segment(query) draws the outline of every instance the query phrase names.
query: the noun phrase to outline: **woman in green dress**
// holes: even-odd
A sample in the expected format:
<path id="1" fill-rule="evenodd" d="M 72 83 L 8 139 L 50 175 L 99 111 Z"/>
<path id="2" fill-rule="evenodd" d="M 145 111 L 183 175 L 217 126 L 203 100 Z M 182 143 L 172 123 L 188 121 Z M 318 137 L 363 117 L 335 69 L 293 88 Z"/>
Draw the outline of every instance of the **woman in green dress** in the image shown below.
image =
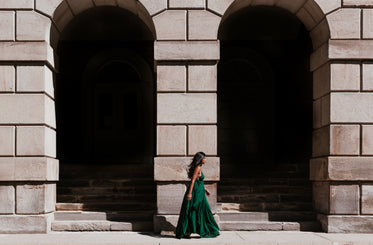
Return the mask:
<path id="1" fill-rule="evenodd" d="M 203 180 L 204 176 L 202 172 L 202 166 L 206 161 L 205 153 L 201 152 L 197 152 L 194 156 L 190 166 L 189 164 L 188 177 L 192 180 L 184 196 L 176 229 L 175 233 L 177 238 L 182 238 L 184 237 L 189 238 L 191 233 L 198 233 L 202 237 L 215 237 L 219 235 L 219 228 L 214 218 L 207 200 L 206 195 L 210 195 L 209 191 L 205 189 Z"/>

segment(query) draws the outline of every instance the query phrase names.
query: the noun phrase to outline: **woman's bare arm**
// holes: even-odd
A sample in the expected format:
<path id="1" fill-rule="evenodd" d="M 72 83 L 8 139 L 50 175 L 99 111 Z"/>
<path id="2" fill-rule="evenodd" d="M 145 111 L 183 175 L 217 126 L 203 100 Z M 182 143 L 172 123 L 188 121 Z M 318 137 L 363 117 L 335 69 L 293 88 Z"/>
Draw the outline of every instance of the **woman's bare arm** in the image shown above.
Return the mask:
<path id="1" fill-rule="evenodd" d="M 201 165 L 199 165 L 195 168 L 192 178 L 191 183 L 187 197 L 187 199 L 189 202 L 192 198 L 192 193 L 194 185 L 194 183 L 198 176 L 200 171 L 201 171 Z"/>

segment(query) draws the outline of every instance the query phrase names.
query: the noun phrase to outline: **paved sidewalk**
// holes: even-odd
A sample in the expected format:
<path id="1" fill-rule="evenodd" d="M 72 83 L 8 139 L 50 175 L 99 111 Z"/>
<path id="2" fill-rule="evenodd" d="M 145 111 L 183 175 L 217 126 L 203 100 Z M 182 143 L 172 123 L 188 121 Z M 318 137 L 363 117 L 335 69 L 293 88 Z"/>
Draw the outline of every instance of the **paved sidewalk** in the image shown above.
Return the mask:
<path id="1" fill-rule="evenodd" d="M 332 234 L 305 232 L 267 232 L 227 231 L 223 231 L 219 237 L 213 238 L 206 238 L 202 239 L 196 236 L 189 239 L 184 239 L 180 240 L 170 236 L 162 236 L 149 233 L 127 232 L 78 232 L 74 233 L 62 232 L 54 232 L 47 234 L 0 234 L 0 245 L 11 245 L 50 245 L 71 244 L 94 245 L 98 244 L 113 245 L 126 244 L 131 245 L 138 244 L 161 245 L 193 244 L 208 244 L 215 245 L 236 244 L 259 245 L 373 245 L 373 234 Z"/>

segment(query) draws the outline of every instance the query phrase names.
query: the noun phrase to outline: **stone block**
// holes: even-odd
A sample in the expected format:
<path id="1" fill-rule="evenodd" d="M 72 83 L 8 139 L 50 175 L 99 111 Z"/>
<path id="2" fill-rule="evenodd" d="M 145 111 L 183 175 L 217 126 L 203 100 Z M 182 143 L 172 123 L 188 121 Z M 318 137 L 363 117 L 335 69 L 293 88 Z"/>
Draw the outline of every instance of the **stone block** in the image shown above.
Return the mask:
<path id="1" fill-rule="evenodd" d="M 326 63 L 317 69 L 313 72 L 313 99 L 317 99 L 329 93 L 330 91 L 331 68 L 331 67 L 330 63 Z"/>
<path id="2" fill-rule="evenodd" d="M 175 91 L 182 92 L 186 91 L 186 66 L 166 66 L 158 65 L 157 68 L 157 91 Z"/>
<path id="3" fill-rule="evenodd" d="M 335 10 L 341 7 L 342 1 L 343 0 L 314 0 L 318 5 L 321 9 L 324 14 L 330 13 L 330 12 Z"/>
<path id="4" fill-rule="evenodd" d="M 326 16 L 329 24 L 330 32 L 331 39 L 360 39 L 360 22 L 361 18 L 360 15 L 361 9 L 340 9 Z"/>
<path id="5" fill-rule="evenodd" d="M 154 54 L 155 60 L 218 60 L 220 57 L 220 49 L 218 41 L 187 41 L 189 42 L 183 41 L 156 41 L 154 48 Z M 1 52 L 1 45 L 0 50 Z"/>
<path id="6" fill-rule="evenodd" d="M 274 4 L 279 7 L 287 10 L 294 14 L 298 12 L 303 5 L 304 5 L 307 0 L 294 0 L 290 1 L 286 0 L 279 0 Z"/>
<path id="7" fill-rule="evenodd" d="M 4 65 L 6 66 L 0 66 L 0 92 L 14 92 L 15 88 L 15 70 L 14 66 L 8 66 Z"/>
<path id="8" fill-rule="evenodd" d="M 369 157 L 330 157 L 328 161 L 328 171 L 329 179 L 334 180 L 339 180 L 343 181 L 347 180 L 351 181 L 358 180 L 373 180 L 373 158 Z"/>
<path id="9" fill-rule="evenodd" d="M 72 0 L 67 0 L 68 5 L 70 6 L 73 14 L 76 15 L 77 15 L 82 12 L 86 10 L 87 9 L 94 7 L 93 1 L 91 0 L 78 0 L 80 1 Z"/>
<path id="10" fill-rule="evenodd" d="M 159 233 L 163 231 L 174 231 L 177 225 L 179 215 L 155 215 L 153 221 L 154 227 L 154 231 L 155 233 Z"/>
<path id="11" fill-rule="evenodd" d="M 0 180 L 5 180 L 12 181 L 10 180 L 23 181 L 27 180 L 36 181 L 57 181 L 59 178 L 59 163 L 57 159 L 55 159 L 44 157 L 19 157 L 15 158 L 0 158 L 0 167 L 3 162 L 6 166 L 6 163 L 13 163 L 13 168 L 12 165 L 7 165 L 12 169 L 13 175 L 9 179 L 0 178 Z"/>
<path id="12" fill-rule="evenodd" d="M 362 154 L 365 155 L 373 155 L 373 125 L 362 125 Z"/>
<path id="13" fill-rule="evenodd" d="M 186 25 L 187 11 L 183 10 L 168 10 L 157 15 L 153 19 L 157 36 L 157 40 L 186 40 L 186 29 L 187 29 Z"/>
<path id="14" fill-rule="evenodd" d="M 93 0 L 93 2 L 94 2 L 96 6 L 115 6 L 117 5 L 116 0 Z"/>
<path id="15" fill-rule="evenodd" d="M 312 190 L 313 196 L 313 206 L 315 210 L 319 213 L 329 214 L 327 213 L 329 213 L 330 191 L 330 187 L 328 182 L 313 182 L 313 186 Z"/>
<path id="16" fill-rule="evenodd" d="M 15 127 L 13 126 L 0 126 L 0 156 L 14 156 L 15 154 Z"/>
<path id="17" fill-rule="evenodd" d="M 205 10 L 189 10 L 188 13 L 188 40 L 216 40 L 218 36 L 218 31 L 221 20 L 220 17 Z"/>
<path id="18" fill-rule="evenodd" d="M 169 7 L 172 8 L 189 8 L 187 9 L 194 8 L 204 8 L 205 6 L 205 0 L 187 0 L 189 1 L 181 0 L 169 0 Z"/>
<path id="19" fill-rule="evenodd" d="M 373 64 L 363 64 L 362 67 L 362 90 L 367 91 L 372 91 L 373 89 Z"/>
<path id="20" fill-rule="evenodd" d="M 157 206 L 158 214 L 179 214 L 180 210 L 183 200 L 184 195 L 187 189 L 185 184 L 181 183 L 179 184 L 158 184 L 157 187 Z"/>
<path id="21" fill-rule="evenodd" d="M 5 0 L 0 0 L 0 9 L 33 9 L 34 7 L 34 0 L 11 0 L 13 1 Z"/>
<path id="22" fill-rule="evenodd" d="M 53 98 L 54 96 L 53 72 L 46 66 L 17 66 L 17 92 L 45 92 Z"/>
<path id="23" fill-rule="evenodd" d="M 0 94 L 0 115 L 7 115 L 6 117 L 4 116 L 0 117 L 0 124 L 45 124 L 51 127 L 55 128 L 55 123 L 54 102 L 47 96 L 43 94 Z"/>
<path id="24" fill-rule="evenodd" d="M 157 155 L 186 155 L 186 126 L 158 126 L 157 129 Z"/>
<path id="25" fill-rule="evenodd" d="M 310 57 L 310 69 L 311 71 L 315 71 L 317 69 L 321 66 L 325 64 L 329 61 L 329 45 L 326 43 L 325 43 L 313 52 Z"/>
<path id="26" fill-rule="evenodd" d="M 332 92 L 333 91 L 344 90 L 355 91 L 359 91 L 360 89 L 360 64 L 331 64 L 331 83 L 330 83 Z"/>
<path id="27" fill-rule="evenodd" d="M 359 200 L 360 196 L 359 189 L 359 185 L 331 185 L 330 188 L 330 214 L 359 214 L 359 207 L 360 203 Z"/>
<path id="28" fill-rule="evenodd" d="M 57 9 L 62 2 L 63 5 L 64 0 L 34 0 L 35 2 L 35 9 L 53 18 L 55 10 Z"/>
<path id="29" fill-rule="evenodd" d="M 47 42 L 0 42 L 0 53 L 2 54 L 0 57 L 0 61 L 36 61 L 49 62 L 52 66 L 54 65 L 53 52 L 52 48 L 48 44 Z"/>
<path id="30" fill-rule="evenodd" d="M 46 213 L 51 212 L 55 210 L 56 197 L 55 192 L 56 194 L 56 184 L 43 184 L 39 185 L 17 185 L 16 190 L 16 214 L 35 214 Z"/>
<path id="31" fill-rule="evenodd" d="M 202 94 L 157 94 L 157 117 L 158 123 L 216 123 L 217 119 L 216 110 L 217 102 L 217 98 L 216 94 L 210 93 L 206 93 Z"/>
<path id="32" fill-rule="evenodd" d="M 310 180 L 328 180 L 328 158 L 326 157 L 321 157 L 319 158 L 314 158 L 310 160 Z"/>
<path id="33" fill-rule="evenodd" d="M 2 215 L 0 218 L 0 233 L 9 233 L 13 234 L 30 233 L 46 233 L 50 231 L 51 223 L 53 218 L 53 214 L 47 214 L 43 215 Z"/>
<path id="34" fill-rule="evenodd" d="M 360 125 L 330 125 L 330 155 L 359 155 L 360 151 Z"/>
<path id="35" fill-rule="evenodd" d="M 317 2 L 317 0 L 310 0 L 312 1 L 307 1 L 303 7 L 312 17 L 316 23 L 319 23 L 325 18 L 325 14 L 320 7 L 320 6 Z M 320 2 L 323 1 L 335 1 L 333 0 L 320 0 Z"/>
<path id="36" fill-rule="evenodd" d="M 324 44 L 328 43 L 327 42 L 330 38 L 330 32 L 329 25 L 326 19 L 324 19 L 315 27 L 310 31 L 310 37 L 312 41 L 313 49 L 315 50 Z"/>
<path id="37" fill-rule="evenodd" d="M 368 6 L 373 6 L 373 2 L 370 0 L 343 0 L 343 5 L 344 7 L 351 6 L 365 6 L 370 7 Z"/>
<path id="38" fill-rule="evenodd" d="M 321 120 L 322 122 L 322 118 L 321 116 L 322 112 L 322 108 L 321 99 L 319 99 L 314 101 L 313 102 L 313 128 L 316 129 L 320 128 L 322 125 Z"/>
<path id="39" fill-rule="evenodd" d="M 193 155 L 198 152 L 201 151 L 208 155 L 217 155 L 217 127 L 214 125 L 209 126 L 205 125 L 207 126 L 188 126 L 188 155 Z"/>
<path id="40" fill-rule="evenodd" d="M 347 215 L 329 215 L 326 219 L 327 225 L 327 229 L 326 231 L 330 233 L 373 233 L 373 229 L 372 225 L 373 221 L 373 216 L 367 216 Z"/>
<path id="41" fill-rule="evenodd" d="M 191 91 L 216 91 L 217 89 L 217 65 L 205 65 L 201 66 L 191 65 L 189 66 L 188 67 L 188 90 Z"/>
<path id="42" fill-rule="evenodd" d="M 65 27 L 74 17 L 73 13 L 72 13 L 71 9 L 68 5 L 66 1 L 63 1 L 55 10 L 53 14 L 53 20 L 55 25 L 61 33 L 63 31 Z"/>
<path id="43" fill-rule="evenodd" d="M 4 185 L 0 186 L 0 214 L 14 214 L 15 212 L 15 190 L 14 186 L 7 185 Z"/>
<path id="44" fill-rule="evenodd" d="M 330 97 L 331 109 L 330 119 L 332 123 L 362 123 L 373 122 L 373 110 L 371 110 L 371 106 L 373 102 L 373 93 L 348 93 L 343 92 L 339 93 L 331 93 Z"/>
<path id="45" fill-rule="evenodd" d="M 371 9 L 365 9 L 361 11 L 363 15 L 362 20 L 362 37 L 365 39 L 373 38 L 373 10 Z"/>
<path id="46" fill-rule="evenodd" d="M 234 1 L 235 0 L 210 0 L 208 1 L 207 2 L 207 9 L 211 10 L 211 11 L 216 13 L 220 15 L 223 15 L 228 8 Z"/>
<path id="47" fill-rule="evenodd" d="M 56 157 L 56 131 L 47 127 L 43 126 L 17 126 L 17 150 L 16 154 L 19 156 L 43 156 Z"/>
<path id="48" fill-rule="evenodd" d="M 166 9 L 167 9 L 167 0 L 156 0 L 158 1 L 150 0 L 139 0 L 139 1 L 146 9 L 149 13 L 151 15 L 153 15 L 162 11 Z"/>
<path id="49" fill-rule="evenodd" d="M 364 185 L 363 183 L 362 188 L 361 210 L 362 208 L 361 213 L 364 214 L 373 214 L 373 185 Z"/>
<path id="50" fill-rule="evenodd" d="M 296 17 L 303 23 L 308 31 L 310 31 L 318 24 L 313 18 L 311 14 L 303 7 L 296 13 Z"/>
<path id="51" fill-rule="evenodd" d="M 325 156 L 329 154 L 330 138 L 330 128 L 328 127 L 322 127 L 324 128 L 320 128 L 313 131 L 312 150 L 312 156 L 314 157 Z"/>
<path id="52" fill-rule="evenodd" d="M 50 36 L 51 20 L 47 17 L 36 12 L 32 11 L 17 11 L 17 21 L 16 36 L 17 40 L 28 41 L 26 40 L 37 41 L 44 41 L 49 42 Z"/>
<path id="53" fill-rule="evenodd" d="M 0 40 L 3 41 L 10 41 L 14 40 L 15 37 L 14 32 L 15 28 L 14 17 L 14 12 L 12 11 L 0 11 Z"/>
<path id="54" fill-rule="evenodd" d="M 278 0 L 251 0 L 251 6 L 273 6 L 277 1 Z"/>
<path id="55" fill-rule="evenodd" d="M 330 40 L 329 43 L 329 58 L 332 59 L 372 59 L 373 57 L 373 40 L 368 39 L 370 40 Z"/>
<path id="56" fill-rule="evenodd" d="M 317 129 L 324 126 L 329 125 L 330 121 L 330 97 L 327 95 L 313 102 L 313 129 Z"/>
<path id="57" fill-rule="evenodd" d="M 188 165 L 189 165 L 192 159 L 191 157 L 155 157 L 154 160 L 154 181 L 189 181 L 187 174 Z M 218 181 L 220 176 L 219 157 L 207 157 L 207 162 L 203 165 L 202 170 L 205 176 L 205 181 Z"/>

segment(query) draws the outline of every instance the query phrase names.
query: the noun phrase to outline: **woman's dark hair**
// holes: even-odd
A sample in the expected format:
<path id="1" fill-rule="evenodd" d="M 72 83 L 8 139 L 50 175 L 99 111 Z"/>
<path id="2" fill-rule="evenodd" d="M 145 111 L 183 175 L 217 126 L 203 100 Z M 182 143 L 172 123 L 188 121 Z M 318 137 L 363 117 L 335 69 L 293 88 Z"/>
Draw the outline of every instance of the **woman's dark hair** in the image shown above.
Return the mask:
<path id="1" fill-rule="evenodd" d="M 203 152 L 197 152 L 194 156 L 192 161 L 188 167 L 189 167 L 188 172 L 188 178 L 191 179 L 192 179 L 194 172 L 194 171 L 197 166 L 202 164 L 202 161 L 205 156 L 205 153 Z"/>

